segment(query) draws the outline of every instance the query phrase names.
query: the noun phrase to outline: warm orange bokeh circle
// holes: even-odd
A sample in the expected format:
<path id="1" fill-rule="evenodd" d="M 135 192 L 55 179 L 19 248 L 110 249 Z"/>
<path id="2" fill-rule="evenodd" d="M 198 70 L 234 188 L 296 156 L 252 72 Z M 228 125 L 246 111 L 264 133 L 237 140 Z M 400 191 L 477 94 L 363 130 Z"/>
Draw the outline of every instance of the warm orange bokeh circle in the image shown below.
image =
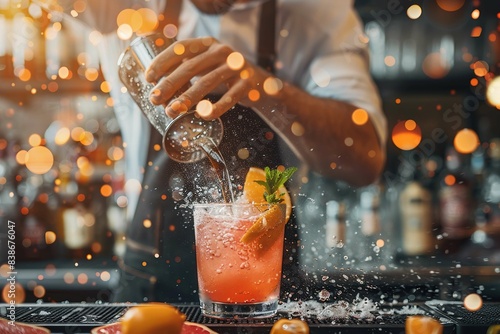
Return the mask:
<path id="1" fill-rule="evenodd" d="M 400 121 L 393 127 L 392 134 L 392 140 L 396 147 L 402 150 L 411 150 L 415 148 L 420 144 L 422 137 L 421 130 L 417 123 L 413 120 L 412 119 Z"/>

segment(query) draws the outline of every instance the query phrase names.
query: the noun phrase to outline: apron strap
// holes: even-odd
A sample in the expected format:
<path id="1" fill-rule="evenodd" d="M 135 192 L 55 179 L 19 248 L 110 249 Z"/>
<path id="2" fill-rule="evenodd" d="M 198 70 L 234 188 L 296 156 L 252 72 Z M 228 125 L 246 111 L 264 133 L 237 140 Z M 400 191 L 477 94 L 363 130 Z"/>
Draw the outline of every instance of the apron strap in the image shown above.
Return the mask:
<path id="1" fill-rule="evenodd" d="M 259 25 L 258 48 L 258 65 L 273 73 L 275 69 L 274 64 L 276 56 L 275 41 L 275 37 L 276 31 L 275 27 L 276 15 L 276 0 L 269 0 L 264 2 L 261 8 L 261 12 Z"/>

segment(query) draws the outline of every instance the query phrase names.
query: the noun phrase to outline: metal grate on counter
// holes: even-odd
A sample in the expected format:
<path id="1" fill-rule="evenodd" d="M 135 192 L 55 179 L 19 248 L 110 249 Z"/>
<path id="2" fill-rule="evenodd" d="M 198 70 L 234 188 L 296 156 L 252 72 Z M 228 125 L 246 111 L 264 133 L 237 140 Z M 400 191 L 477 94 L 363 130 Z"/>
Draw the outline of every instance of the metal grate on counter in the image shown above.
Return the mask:
<path id="1" fill-rule="evenodd" d="M 452 303 L 448 304 L 426 304 L 379 306 L 376 311 L 372 311 L 369 317 L 352 314 L 346 317 L 334 318 L 310 316 L 301 317 L 308 322 L 312 333 L 404 333 L 404 325 L 406 317 L 413 314 L 422 314 L 432 316 L 440 320 L 444 327 L 444 333 L 465 333 L 467 328 L 468 324 L 479 324 L 483 327 L 493 323 L 500 323 L 500 304 L 484 305 L 483 309 L 473 313 L 464 309 L 460 304 Z M 78 303 L 56 304 L 40 304 L 22 304 L 15 307 L 16 321 L 46 327 L 54 333 L 89 333 L 92 328 L 118 321 L 128 308 L 135 304 L 83 304 Z M 253 320 L 222 320 L 205 317 L 201 314 L 198 305 L 187 304 L 176 305 L 187 316 L 187 320 L 203 324 L 221 334 L 240 333 L 257 333 L 268 334 L 274 322 L 283 317 L 291 318 L 298 316 L 282 311 L 272 318 Z M 8 311 L 6 304 L 0 304 L 0 316 L 6 317 Z M 462 331 L 456 328 L 460 326 L 464 326 Z"/>
<path id="2" fill-rule="evenodd" d="M 463 303 L 459 302 L 442 302 L 436 301 L 427 303 L 426 306 L 430 308 L 434 313 L 453 320 L 457 326 L 457 334 L 476 333 L 485 333 L 490 325 L 495 324 L 500 324 L 500 303 L 485 303 L 477 310 L 469 310 L 464 307 Z"/>

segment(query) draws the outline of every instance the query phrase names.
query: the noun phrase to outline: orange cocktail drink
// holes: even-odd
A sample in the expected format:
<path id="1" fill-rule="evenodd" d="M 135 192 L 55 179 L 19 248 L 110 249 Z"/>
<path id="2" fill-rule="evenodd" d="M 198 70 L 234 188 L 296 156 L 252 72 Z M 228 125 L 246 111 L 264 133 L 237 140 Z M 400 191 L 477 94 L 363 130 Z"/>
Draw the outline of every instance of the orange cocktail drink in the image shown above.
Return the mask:
<path id="1" fill-rule="evenodd" d="M 202 311 L 205 315 L 222 318 L 238 316 L 243 317 L 263 317 L 272 315 L 276 313 L 280 289 L 284 236 L 285 214 L 286 209 L 284 204 L 195 204 L 194 209 L 194 215 L 197 265 L 200 300 Z"/>

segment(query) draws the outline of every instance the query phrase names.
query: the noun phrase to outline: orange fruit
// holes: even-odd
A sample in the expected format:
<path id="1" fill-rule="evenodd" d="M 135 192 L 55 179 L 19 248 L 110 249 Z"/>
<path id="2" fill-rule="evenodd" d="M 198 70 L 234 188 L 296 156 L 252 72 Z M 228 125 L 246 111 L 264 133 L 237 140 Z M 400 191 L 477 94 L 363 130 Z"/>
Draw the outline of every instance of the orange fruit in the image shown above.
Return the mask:
<path id="1" fill-rule="evenodd" d="M 443 330 L 442 324 L 437 320 L 429 316 L 419 315 L 414 315 L 406 317 L 405 326 L 405 334 L 442 334 Z"/>
<path id="2" fill-rule="evenodd" d="M 306 322 L 299 319 L 287 319 L 283 318 L 276 321 L 271 329 L 270 334 L 309 334 L 310 330 L 308 325 Z"/>
<path id="3" fill-rule="evenodd" d="M 496 324 L 494 325 L 490 325 L 492 326 L 488 327 L 487 332 L 486 334 L 500 334 L 500 324 Z"/>
<path id="4" fill-rule="evenodd" d="M 180 334 L 186 318 L 187 317 L 175 307 L 168 304 L 156 302 L 152 302 L 129 308 L 120 320 L 122 334 L 135 334 L 139 333 L 144 334 L 162 334 L 167 333 L 176 334 Z"/>
<path id="5" fill-rule="evenodd" d="M 290 218 L 292 207 L 291 199 L 285 186 L 282 186 L 277 190 L 283 200 L 280 204 L 268 204 L 264 197 L 265 188 L 254 181 L 266 181 L 266 175 L 264 170 L 256 167 L 251 167 L 246 176 L 243 189 L 243 196 L 249 202 L 255 204 L 262 204 L 265 209 L 262 214 L 245 233 L 239 241 L 246 243 L 257 241 L 259 246 L 259 255 L 265 253 L 275 242 L 279 238 L 283 236 L 283 228 Z"/>
<path id="6" fill-rule="evenodd" d="M 247 200 L 248 202 L 260 204 L 261 203 L 266 203 L 264 196 L 264 187 L 254 181 L 265 181 L 265 172 L 263 169 L 255 167 L 250 167 L 246 175 L 244 184 L 243 189 L 243 195 Z M 292 208 L 292 204 L 290 196 L 285 186 L 281 186 L 278 191 L 282 196 L 283 202 L 286 206 L 286 223 L 289 219 L 291 214 Z"/>
<path id="7" fill-rule="evenodd" d="M 283 213 L 283 205 L 272 205 L 266 210 L 246 232 L 242 237 L 240 241 L 245 243 L 249 243 L 257 239 L 267 232 L 271 232 L 271 230 L 277 229 L 282 226 L 286 223 Z"/>

